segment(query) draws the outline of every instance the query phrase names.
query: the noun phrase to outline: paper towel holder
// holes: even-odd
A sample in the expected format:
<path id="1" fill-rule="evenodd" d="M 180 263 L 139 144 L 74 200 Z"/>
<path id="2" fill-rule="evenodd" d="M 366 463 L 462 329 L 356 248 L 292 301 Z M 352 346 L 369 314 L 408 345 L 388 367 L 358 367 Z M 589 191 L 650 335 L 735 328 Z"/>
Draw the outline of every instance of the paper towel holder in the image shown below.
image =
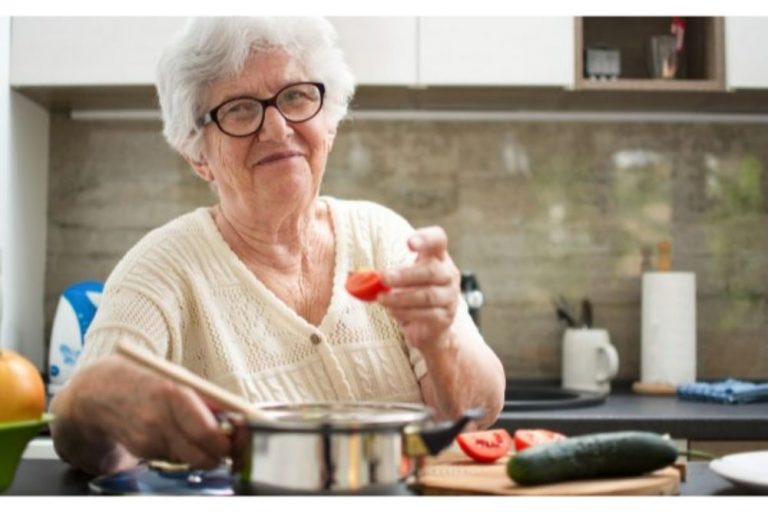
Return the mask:
<path id="1" fill-rule="evenodd" d="M 657 266 L 657 270 L 661 272 L 665 272 L 670 271 L 672 266 L 671 253 L 671 243 L 665 240 L 657 244 L 658 255 Z"/>
<path id="2" fill-rule="evenodd" d="M 665 395 L 667 396 L 676 394 L 676 386 L 672 384 L 663 382 L 647 382 L 637 381 L 633 383 L 632 388 L 633 392 L 638 394 L 653 395 Z"/>
<path id="3" fill-rule="evenodd" d="M 632 388 L 634 392 L 639 394 L 662 395 L 675 395 L 677 390 L 677 384 L 666 380 L 642 380 L 645 372 L 641 367 L 641 379 L 633 384 Z M 671 277 L 677 274 L 689 274 L 685 273 L 670 272 L 672 268 L 671 249 L 671 242 L 664 240 L 657 244 L 658 256 L 656 268 L 656 272 L 651 272 L 643 276 L 644 289 L 646 278 L 651 275 L 667 275 L 674 279 L 680 279 Z M 695 281 L 694 282 L 693 301 L 694 299 L 693 312 L 694 332 L 695 334 Z M 647 333 L 643 332 L 641 351 L 645 349 L 645 340 Z M 643 331 L 648 327 L 643 322 Z M 695 336 L 694 338 L 694 358 L 695 356 Z M 646 307 L 644 295 L 644 309 Z M 695 362 L 693 367 L 695 373 Z M 645 359 L 644 354 L 641 359 Z"/>
<path id="4" fill-rule="evenodd" d="M 672 384 L 664 382 L 647 382 L 637 381 L 632 384 L 633 392 L 640 394 L 655 395 L 674 395 L 677 387 Z M 664 272 L 671 270 L 671 244 L 665 240 L 657 244 L 658 255 L 657 264 L 657 271 Z"/>

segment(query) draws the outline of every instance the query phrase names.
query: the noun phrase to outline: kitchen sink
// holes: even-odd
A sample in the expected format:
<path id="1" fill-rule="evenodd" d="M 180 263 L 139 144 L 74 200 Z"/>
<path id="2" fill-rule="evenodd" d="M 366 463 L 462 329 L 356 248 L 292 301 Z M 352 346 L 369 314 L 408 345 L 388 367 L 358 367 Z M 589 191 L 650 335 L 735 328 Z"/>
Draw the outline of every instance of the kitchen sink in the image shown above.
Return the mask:
<path id="1" fill-rule="evenodd" d="M 537 387 L 533 386 L 508 384 L 505 393 L 505 401 L 503 412 L 564 409 L 593 406 L 603 404 L 607 396 L 602 393 L 591 392 L 560 388 L 555 386 L 545 386 Z"/>

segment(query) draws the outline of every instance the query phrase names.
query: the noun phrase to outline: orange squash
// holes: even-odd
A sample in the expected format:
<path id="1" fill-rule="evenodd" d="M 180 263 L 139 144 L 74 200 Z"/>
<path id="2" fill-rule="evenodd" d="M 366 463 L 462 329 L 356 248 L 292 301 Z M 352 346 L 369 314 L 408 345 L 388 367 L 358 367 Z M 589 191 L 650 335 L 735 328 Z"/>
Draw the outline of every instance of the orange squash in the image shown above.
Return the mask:
<path id="1" fill-rule="evenodd" d="M 0 423 L 18 421 L 39 419 L 44 411 L 45 407 L 45 389 L 43 380 L 37 368 L 28 360 L 14 351 L 0 349 Z"/>

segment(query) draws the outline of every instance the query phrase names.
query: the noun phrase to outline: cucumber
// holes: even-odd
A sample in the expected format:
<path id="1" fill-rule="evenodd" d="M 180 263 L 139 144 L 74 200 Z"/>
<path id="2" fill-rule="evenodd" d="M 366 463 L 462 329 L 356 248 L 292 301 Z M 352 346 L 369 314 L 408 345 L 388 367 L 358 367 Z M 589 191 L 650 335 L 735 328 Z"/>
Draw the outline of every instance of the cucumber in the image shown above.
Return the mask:
<path id="1" fill-rule="evenodd" d="M 520 452 L 509 459 L 506 467 L 508 476 L 517 483 L 523 485 L 538 485 L 573 480 L 594 478 L 635 476 L 665 467 L 673 463 L 678 455 L 678 451 L 672 442 L 666 438 L 654 433 L 637 431 L 621 431 L 615 432 L 575 436 L 559 442 L 535 446 Z"/>

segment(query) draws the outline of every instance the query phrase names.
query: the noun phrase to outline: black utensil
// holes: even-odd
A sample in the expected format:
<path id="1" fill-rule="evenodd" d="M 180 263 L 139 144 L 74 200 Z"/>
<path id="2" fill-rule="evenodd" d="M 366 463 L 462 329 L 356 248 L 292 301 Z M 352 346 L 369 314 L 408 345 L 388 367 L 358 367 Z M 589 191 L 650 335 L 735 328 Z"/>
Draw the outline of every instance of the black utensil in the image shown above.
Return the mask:
<path id="1" fill-rule="evenodd" d="M 553 299 L 553 304 L 555 307 L 557 317 L 560 321 L 565 323 L 566 326 L 571 327 L 576 327 L 576 322 L 568 306 L 567 301 L 561 296 L 557 299 Z"/>
<path id="2" fill-rule="evenodd" d="M 592 308 L 591 302 L 586 298 L 582 300 L 581 307 L 581 320 L 582 326 L 587 328 L 591 328 L 593 323 L 593 319 Z"/>

